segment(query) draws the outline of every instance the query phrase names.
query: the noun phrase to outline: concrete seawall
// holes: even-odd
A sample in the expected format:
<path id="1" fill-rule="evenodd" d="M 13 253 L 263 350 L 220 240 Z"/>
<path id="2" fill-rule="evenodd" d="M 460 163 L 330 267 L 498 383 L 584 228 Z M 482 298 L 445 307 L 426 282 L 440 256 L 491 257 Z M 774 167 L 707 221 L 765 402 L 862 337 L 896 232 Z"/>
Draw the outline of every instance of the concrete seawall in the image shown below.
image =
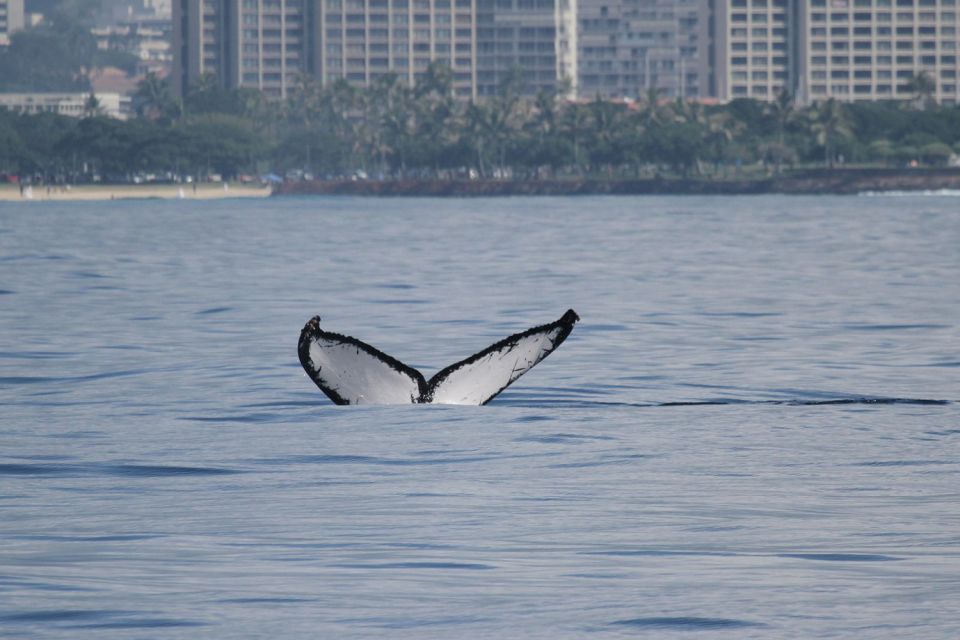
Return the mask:
<path id="1" fill-rule="evenodd" d="M 789 173 L 773 177 L 754 179 L 655 178 L 626 180 L 622 179 L 466 180 L 315 181 L 286 183 L 275 188 L 274 195 L 339 195 L 467 197 L 541 195 L 545 196 L 674 194 L 683 195 L 802 194 L 855 194 L 865 192 L 898 191 L 925 191 L 949 189 L 960 189 L 960 168 L 928 169 L 904 169 L 828 169 Z"/>

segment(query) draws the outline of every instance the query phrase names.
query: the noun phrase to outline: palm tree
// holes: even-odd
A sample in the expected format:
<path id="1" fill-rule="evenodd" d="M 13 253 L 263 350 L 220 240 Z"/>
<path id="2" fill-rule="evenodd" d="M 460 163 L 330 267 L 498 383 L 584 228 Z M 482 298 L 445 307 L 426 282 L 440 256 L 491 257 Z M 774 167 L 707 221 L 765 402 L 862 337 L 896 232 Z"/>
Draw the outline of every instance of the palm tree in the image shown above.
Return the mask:
<path id="1" fill-rule="evenodd" d="M 794 99 L 787 90 L 783 88 L 773 102 L 768 103 L 765 108 L 766 115 L 774 121 L 777 133 L 776 145 L 771 148 L 775 157 L 775 170 L 778 175 L 782 172 L 783 159 L 790 153 L 785 142 L 785 134 L 787 129 L 797 118 Z"/>
<path id="2" fill-rule="evenodd" d="M 319 117 L 322 97 L 322 88 L 319 82 L 312 75 L 305 73 L 300 73 L 295 85 L 290 91 L 286 104 L 286 116 L 292 123 L 302 126 L 309 130 Z"/>
<path id="3" fill-rule="evenodd" d="M 84 102 L 83 113 L 85 118 L 94 117 L 98 115 L 102 115 L 103 110 L 99 99 L 97 98 L 95 93 L 92 90 Z"/>
<path id="4" fill-rule="evenodd" d="M 584 172 L 583 152 L 585 141 L 589 139 L 589 133 L 591 122 L 589 111 L 586 105 L 570 102 L 563 111 L 559 126 L 565 137 L 572 142 L 573 160 L 574 168 L 577 174 L 582 176 Z"/>
<path id="5" fill-rule="evenodd" d="M 922 110 L 926 110 L 930 104 L 934 102 L 934 97 L 936 90 L 936 81 L 927 71 L 920 71 L 912 76 L 906 85 L 907 90 L 914 94 L 914 103 L 916 107 Z"/>
<path id="6" fill-rule="evenodd" d="M 595 100 L 587 105 L 590 126 L 588 138 L 590 162 L 592 168 L 603 166 L 607 167 L 608 173 L 612 172 L 613 168 L 623 163 L 625 148 L 623 142 L 623 136 L 625 105 L 603 99 L 598 95 Z"/>
<path id="7" fill-rule="evenodd" d="M 641 121 L 644 127 L 658 126 L 670 120 L 674 115 L 673 111 L 670 107 L 660 104 L 663 91 L 661 88 L 656 88 L 652 87 L 647 89 L 644 95 L 640 100 L 640 115 Z"/>
<path id="8" fill-rule="evenodd" d="M 161 78 L 154 72 L 149 72 L 139 84 L 134 96 L 135 109 L 138 116 L 162 124 L 168 124 L 177 118 L 181 112 L 179 104 L 173 96 L 169 85 L 165 79 Z"/>
<path id="9" fill-rule="evenodd" d="M 810 121 L 810 128 L 816 139 L 817 143 L 823 146 L 825 155 L 825 161 L 832 170 L 835 160 L 834 147 L 837 139 L 846 138 L 852 136 L 852 129 L 849 117 L 842 104 L 835 99 L 831 98 L 823 102 L 815 104 L 809 113 Z"/>

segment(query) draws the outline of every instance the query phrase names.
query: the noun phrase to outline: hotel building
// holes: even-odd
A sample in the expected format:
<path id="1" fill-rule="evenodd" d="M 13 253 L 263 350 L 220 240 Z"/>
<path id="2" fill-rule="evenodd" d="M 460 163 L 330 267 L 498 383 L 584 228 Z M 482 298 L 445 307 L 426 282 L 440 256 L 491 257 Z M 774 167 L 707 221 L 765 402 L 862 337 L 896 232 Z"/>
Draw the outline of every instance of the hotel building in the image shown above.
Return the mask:
<path id="1" fill-rule="evenodd" d="M 272 98 L 285 98 L 302 73 L 309 73 L 326 85 L 342 78 L 357 86 L 366 86 L 387 73 L 395 73 L 410 84 L 434 61 L 442 61 L 452 69 L 455 93 L 463 98 L 494 94 L 502 79 L 515 68 L 522 70 L 527 92 L 559 88 L 566 77 L 576 83 L 574 0 L 174 0 L 174 87 L 182 94 L 204 74 L 213 73 L 226 87 L 256 87 Z"/>
<path id="2" fill-rule="evenodd" d="M 942 104 L 956 104 L 960 98 L 958 78 L 958 0 L 719 0 L 721 8 L 716 15 L 716 68 L 718 96 L 723 101 L 744 97 L 772 100 L 784 88 L 802 104 L 830 98 L 847 101 L 905 100 L 915 97 L 909 81 L 923 72 L 937 84 L 933 97 Z"/>
<path id="3" fill-rule="evenodd" d="M 916 74 L 925 73 L 935 82 L 936 88 L 932 97 L 941 104 L 957 104 L 960 97 L 958 90 L 958 13 L 957 0 L 806 0 L 801 5 L 799 24 L 802 34 L 796 91 L 799 102 L 806 103 L 831 97 L 844 101 L 908 100 L 916 95 L 909 84 Z"/>
<path id="4" fill-rule="evenodd" d="M 723 101 L 739 98 L 773 99 L 784 89 L 793 93 L 796 80 L 796 36 L 791 29 L 796 22 L 792 15 L 795 0 L 718 0 L 718 10 L 715 17 L 715 55 L 717 96 Z"/>
<path id="5" fill-rule="evenodd" d="M 294 85 L 300 73 L 306 70 L 307 40 L 305 30 L 309 7 L 307 0 L 173 0 L 173 25 L 174 66 L 172 75 L 174 90 L 181 95 L 186 93 L 190 85 L 206 74 L 211 74 L 228 88 L 247 87 L 259 89 L 270 98 L 283 98 Z"/>
<path id="6" fill-rule="evenodd" d="M 713 95 L 711 68 L 709 64 L 713 0 L 580 0 L 579 9 L 578 61 L 580 97 L 588 98 L 593 96 L 635 98 L 642 96 L 650 89 L 658 89 L 664 98 L 697 98 Z"/>
<path id="7" fill-rule="evenodd" d="M 0 0 L 0 46 L 8 45 L 10 41 L 10 35 L 15 32 L 24 28 L 24 0 Z"/>

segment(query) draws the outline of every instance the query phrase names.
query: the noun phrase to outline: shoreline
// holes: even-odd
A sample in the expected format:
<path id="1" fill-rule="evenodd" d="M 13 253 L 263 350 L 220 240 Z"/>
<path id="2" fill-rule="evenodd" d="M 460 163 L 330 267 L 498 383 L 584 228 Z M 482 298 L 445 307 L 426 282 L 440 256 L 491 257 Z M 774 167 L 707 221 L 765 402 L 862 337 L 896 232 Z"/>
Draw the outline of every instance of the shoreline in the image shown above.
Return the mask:
<path id="1" fill-rule="evenodd" d="M 931 192 L 960 189 L 960 168 L 924 169 L 823 169 L 789 173 L 771 177 L 717 179 L 695 178 L 595 179 L 479 180 L 457 180 L 321 181 L 283 183 L 276 188 L 273 195 L 337 195 L 395 197 L 474 197 L 529 196 L 626 195 L 847 195 L 892 192 Z"/>
<path id="2" fill-rule="evenodd" d="M 195 191 L 192 184 L 148 184 L 136 185 L 132 184 L 114 185 L 103 184 L 89 185 L 80 185 L 65 187 L 58 185 L 32 185 L 31 197 L 21 193 L 19 185 L 13 184 L 0 185 L 0 202 L 44 202 L 134 200 L 160 199 L 165 200 L 206 200 L 230 198 L 263 198 L 271 195 L 271 188 L 229 183 L 197 183 Z"/>

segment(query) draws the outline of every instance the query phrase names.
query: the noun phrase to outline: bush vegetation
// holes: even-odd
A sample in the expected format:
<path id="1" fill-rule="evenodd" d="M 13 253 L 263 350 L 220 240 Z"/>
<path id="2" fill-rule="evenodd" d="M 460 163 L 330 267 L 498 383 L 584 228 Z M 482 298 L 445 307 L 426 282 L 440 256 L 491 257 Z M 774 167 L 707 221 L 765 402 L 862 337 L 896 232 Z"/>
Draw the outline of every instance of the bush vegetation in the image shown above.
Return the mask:
<path id="1" fill-rule="evenodd" d="M 366 90 L 340 82 L 324 87 L 305 75 L 288 100 L 268 103 L 256 90 L 225 90 L 211 78 L 203 78 L 182 100 L 174 99 L 166 82 L 152 75 L 145 77 L 135 97 L 136 117 L 124 122 L 99 115 L 93 100 L 84 119 L 0 112 L 0 171 L 47 181 L 128 180 L 139 174 L 234 177 L 242 173 L 312 174 L 318 177 L 473 177 L 494 178 L 696 176 L 715 179 L 833 166 L 943 166 L 960 148 L 960 107 L 938 107 L 920 95 L 909 103 L 844 103 L 829 101 L 798 109 L 787 94 L 770 103 L 740 99 L 721 106 L 661 99 L 655 91 L 630 104 L 598 99 L 573 103 L 548 94 L 525 99 L 515 77 L 504 83 L 496 96 L 475 103 L 453 99 L 449 70 L 434 65 L 413 88 L 393 76 L 382 77 Z"/>

